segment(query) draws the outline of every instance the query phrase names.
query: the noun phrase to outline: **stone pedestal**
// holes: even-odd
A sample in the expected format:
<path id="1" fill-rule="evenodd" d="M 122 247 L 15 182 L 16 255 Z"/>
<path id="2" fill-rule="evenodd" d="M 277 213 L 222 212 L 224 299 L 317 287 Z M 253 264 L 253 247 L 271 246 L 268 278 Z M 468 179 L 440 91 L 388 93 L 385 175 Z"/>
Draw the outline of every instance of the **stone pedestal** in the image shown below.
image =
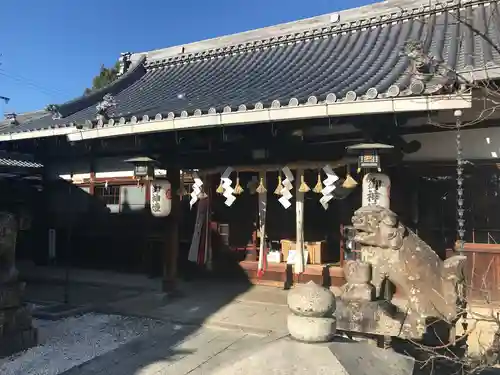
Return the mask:
<path id="1" fill-rule="evenodd" d="M 23 304 L 22 299 L 24 291 L 24 283 L 18 282 L 13 282 L 0 285 L 0 358 L 4 357 L 29 348 L 33 346 L 37 345 L 37 330 L 32 325 L 32 318 L 29 309 Z"/>
<path id="2" fill-rule="evenodd" d="M 346 279 L 346 283 L 342 288 L 342 292 L 341 297 L 343 301 L 373 301 L 375 298 L 375 288 L 370 282 L 372 277 L 370 264 L 357 260 L 355 261 L 347 261 L 344 266 L 344 274 Z"/>
<path id="3" fill-rule="evenodd" d="M 296 288 L 289 292 L 288 297 L 288 305 L 290 312 L 287 321 L 287 325 L 290 335 L 295 339 L 300 341 L 313 343 L 330 341 L 334 336 L 336 332 L 336 321 L 333 315 L 336 307 L 336 298 L 330 290 L 311 282 Z"/>

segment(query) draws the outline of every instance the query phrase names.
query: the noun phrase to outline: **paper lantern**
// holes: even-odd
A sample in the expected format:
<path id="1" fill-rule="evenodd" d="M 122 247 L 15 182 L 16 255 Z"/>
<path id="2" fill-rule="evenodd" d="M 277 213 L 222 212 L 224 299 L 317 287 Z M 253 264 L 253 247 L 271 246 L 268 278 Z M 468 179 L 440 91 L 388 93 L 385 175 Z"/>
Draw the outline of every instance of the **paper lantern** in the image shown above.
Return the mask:
<path id="1" fill-rule="evenodd" d="M 169 215 L 171 211 L 172 203 L 171 183 L 167 180 L 155 180 L 151 183 L 150 206 L 152 215 L 156 217 L 165 217 Z"/>

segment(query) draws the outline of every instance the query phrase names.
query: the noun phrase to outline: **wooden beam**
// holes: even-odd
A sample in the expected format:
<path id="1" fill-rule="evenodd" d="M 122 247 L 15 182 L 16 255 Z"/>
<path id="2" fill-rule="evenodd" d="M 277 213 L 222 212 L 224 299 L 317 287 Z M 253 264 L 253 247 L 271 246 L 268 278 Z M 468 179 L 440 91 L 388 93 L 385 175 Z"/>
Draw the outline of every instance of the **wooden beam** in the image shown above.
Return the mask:
<path id="1" fill-rule="evenodd" d="M 301 162 L 296 162 L 285 164 L 292 170 L 296 169 L 309 170 L 315 170 L 328 164 L 334 169 L 351 165 L 357 164 L 357 157 L 348 157 L 335 161 L 323 161 Z M 231 166 L 235 172 L 259 172 L 264 171 L 268 172 L 279 171 L 283 168 L 284 164 L 280 165 L 274 164 L 264 164 L 260 165 L 239 166 Z M 204 169 L 199 172 L 206 174 L 222 174 L 227 167 L 216 167 L 218 168 Z"/>
<path id="2" fill-rule="evenodd" d="M 175 168 L 169 168 L 167 177 L 171 184 L 172 198 L 171 202 L 172 206 L 170 215 L 165 220 L 167 226 L 165 231 L 166 237 L 165 246 L 163 256 L 164 261 L 163 268 L 163 277 L 162 288 L 164 292 L 171 293 L 176 291 L 177 265 L 179 250 L 179 235 L 180 201 L 177 197 L 176 192 L 178 191 L 180 184 L 180 170 Z"/>

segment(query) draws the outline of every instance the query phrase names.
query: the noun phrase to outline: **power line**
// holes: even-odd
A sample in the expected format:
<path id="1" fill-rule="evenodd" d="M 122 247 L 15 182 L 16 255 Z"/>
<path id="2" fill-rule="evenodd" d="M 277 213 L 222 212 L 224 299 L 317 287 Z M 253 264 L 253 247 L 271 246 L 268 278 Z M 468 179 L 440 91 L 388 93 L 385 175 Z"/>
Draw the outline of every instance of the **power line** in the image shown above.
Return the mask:
<path id="1" fill-rule="evenodd" d="M 18 83 L 26 85 L 31 87 L 52 98 L 60 96 L 72 97 L 73 95 L 58 89 L 50 88 L 43 85 L 34 80 L 21 75 L 17 73 L 10 72 L 1 67 L 3 62 L 0 62 L 0 75 L 12 80 Z M 2 58 L 4 57 L 2 53 L 0 53 L 0 57 Z"/>
<path id="2" fill-rule="evenodd" d="M 18 75 L 14 75 L 7 72 L 5 70 L 0 68 L 0 76 L 2 76 L 24 85 L 29 86 L 52 98 L 62 96 L 69 96 L 61 91 L 47 88 L 31 80 Z"/>

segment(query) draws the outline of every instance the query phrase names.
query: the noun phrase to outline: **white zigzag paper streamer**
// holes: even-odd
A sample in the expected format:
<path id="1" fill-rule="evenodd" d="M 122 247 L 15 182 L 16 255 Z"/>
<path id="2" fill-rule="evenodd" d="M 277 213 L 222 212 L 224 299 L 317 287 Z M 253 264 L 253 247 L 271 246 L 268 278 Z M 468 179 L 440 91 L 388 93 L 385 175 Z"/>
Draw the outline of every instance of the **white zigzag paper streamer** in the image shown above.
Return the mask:
<path id="1" fill-rule="evenodd" d="M 229 207 L 233 204 L 236 199 L 236 198 L 233 194 L 234 190 L 235 189 L 231 187 L 232 181 L 229 177 L 233 170 L 231 167 L 228 167 L 224 172 L 221 177 L 222 187 L 224 191 L 222 195 L 226 198 L 225 204 Z"/>
<path id="2" fill-rule="evenodd" d="M 335 173 L 331 167 L 331 166 L 327 164 L 323 168 L 323 170 L 328 177 L 323 181 L 324 187 L 321 192 L 323 196 L 320 200 L 321 204 L 325 210 L 328 209 L 329 202 L 333 197 L 332 192 L 336 189 L 335 182 L 339 180 L 339 177 Z"/>
<path id="3" fill-rule="evenodd" d="M 193 172 L 193 176 L 194 182 L 190 196 L 191 196 L 190 205 L 191 208 L 197 202 L 202 191 L 201 189 L 203 185 L 202 181 L 196 172 Z"/>
<path id="4" fill-rule="evenodd" d="M 294 181 L 294 177 L 292 173 L 289 168 L 285 166 L 282 170 L 286 178 L 282 181 L 283 188 L 280 193 L 282 195 L 278 200 L 282 206 L 286 209 L 288 209 L 291 205 L 290 200 L 293 196 L 290 191 L 294 188 L 293 187 L 292 182 Z"/>

